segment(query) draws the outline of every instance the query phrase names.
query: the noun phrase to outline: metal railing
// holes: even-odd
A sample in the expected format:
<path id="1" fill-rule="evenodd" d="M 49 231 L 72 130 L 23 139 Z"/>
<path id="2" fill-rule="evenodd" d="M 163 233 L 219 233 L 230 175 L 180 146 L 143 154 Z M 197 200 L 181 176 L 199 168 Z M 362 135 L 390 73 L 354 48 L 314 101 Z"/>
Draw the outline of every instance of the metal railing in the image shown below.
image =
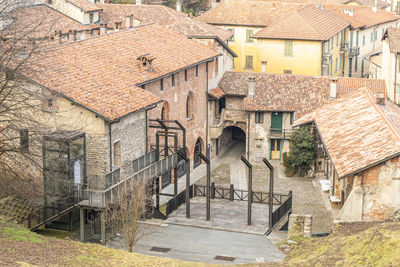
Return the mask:
<path id="1" fill-rule="evenodd" d="M 115 201 L 119 196 L 121 192 L 127 192 L 127 190 L 133 187 L 135 181 L 148 181 L 152 179 L 160 176 L 166 173 L 177 166 L 178 160 L 178 153 L 176 152 L 158 161 L 153 163 L 141 170 L 133 174 L 113 185 L 104 190 L 94 190 L 86 189 L 86 193 L 88 197 L 88 205 L 94 207 L 103 208 L 101 207 L 106 207 L 107 204 Z"/>
<path id="2" fill-rule="evenodd" d="M 272 220 L 272 227 L 276 226 L 277 223 L 284 217 L 289 213 L 290 214 L 292 210 L 292 191 L 289 191 L 289 195 L 287 199 L 274 211 L 273 210 L 272 217 L 269 219 Z M 272 229 L 270 229 L 266 232 L 271 231 L 272 231 Z"/>
<path id="3" fill-rule="evenodd" d="M 166 214 L 164 215 L 168 216 L 177 209 L 182 204 L 186 202 L 186 189 L 171 199 L 166 203 Z M 192 198 L 194 194 L 194 185 L 191 185 L 189 188 L 189 197 Z"/>
<path id="4" fill-rule="evenodd" d="M 212 199 L 216 198 L 219 199 L 237 200 L 242 201 L 247 201 L 248 195 L 248 191 L 244 190 L 240 190 L 234 189 L 234 187 L 231 183 L 230 188 L 222 187 L 215 187 L 212 182 L 210 189 L 211 190 L 210 194 Z M 269 204 L 269 192 L 256 192 L 252 191 L 252 202 L 255 203 Z M 280 205 L 286 201 L 292 195 L 278 194 L 273 194 L 273 205 Z M 206 185 L 200 185 L 194 184 L 193 187 L 194 192 L 194 196 L 201 196 L 206 197 Z"/>
<path id="5" fill-rule="evenodd" d="M 360 53 L 360 47 L 351 47 L 349 50 L 349 57 L 354 57 L 359 55 Z"/>
<path id="6" fill-rule="evenodd" d="M 284 139 L 284 140 L 289 139 L 290 139 L 291 135 L 298 130 L 292 129 L 284 129 L 270 128 L 270 136 L 273 137 L 278 137 Z"/>
<path id="7" fill-rule="evenodd" d="M 349 42 L 347 41 L 342 41 L 341 44 L 340 51 L 344 52 L 348 50 L 349 48 Z"/>
<path id="8" fill-rule="evenodd" d="M 156 151 L 154 150 L 132 161 L 132 166 L 133 172 L 137 172 L 146 167 L 156 162 Z"/>

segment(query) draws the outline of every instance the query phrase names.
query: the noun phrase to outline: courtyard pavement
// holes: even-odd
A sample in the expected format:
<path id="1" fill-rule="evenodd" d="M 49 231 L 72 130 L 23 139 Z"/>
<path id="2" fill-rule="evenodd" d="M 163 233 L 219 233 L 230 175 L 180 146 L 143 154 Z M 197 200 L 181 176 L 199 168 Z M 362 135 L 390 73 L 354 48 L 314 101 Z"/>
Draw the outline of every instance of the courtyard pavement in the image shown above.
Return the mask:
<path id="1" fill-rule="evenodd" d="M 174 225 L 161 224 L 163 225 L 151 225 L 151 232 L 138 241 L 134 248 L 134 252 L 156 256 L 167 257 L 189 261 L 194 261 L 218 264 L 240 264 L 262 262 L 278 262 L 283 260 L 284 256 L 273 243 L 264 236 L 251 234 L 222 231 L 211 229 Z M 107 246 L 119 249 L 124 249 L 124 243 L 120 236 L 107 243 Z M 216 256 L 234 257 L 233 261 L 228 261 L 215 259 Z M 167 252 L 157 252 L 150 249 L 153 247 L 171 249 Z"/>

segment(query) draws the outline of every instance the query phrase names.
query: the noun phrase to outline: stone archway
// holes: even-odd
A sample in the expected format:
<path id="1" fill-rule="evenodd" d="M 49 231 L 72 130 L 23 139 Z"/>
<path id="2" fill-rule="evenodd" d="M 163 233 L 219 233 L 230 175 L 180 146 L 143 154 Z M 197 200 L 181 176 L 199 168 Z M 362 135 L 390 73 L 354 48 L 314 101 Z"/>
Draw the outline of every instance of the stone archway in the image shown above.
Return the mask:
<path id="1" fill-rule="evenodd" d="M 201 160 L 198 154 L 198 152 L 202 152 L 203 154 L 204 144 L 204 143 L 201 137 L 199 137 L 196 142 L 194 147 L 193 162 L 193 170 L 201 164 Z"/>
<path id="2" fill-rule="evenodd" d="M 233 145 L 235 146 L 235 150 L 237 150 L 239 154 L 240 153 L 244 153 L 246 149 L 246 134 L 244 130 L 240 127 L 234 126 L 228 126 L 223 129 L 223 130 L 221 134 L 216 140 L 217 155 L 218 154 L 225 153 L 227 148 L 231 147 Z"/>

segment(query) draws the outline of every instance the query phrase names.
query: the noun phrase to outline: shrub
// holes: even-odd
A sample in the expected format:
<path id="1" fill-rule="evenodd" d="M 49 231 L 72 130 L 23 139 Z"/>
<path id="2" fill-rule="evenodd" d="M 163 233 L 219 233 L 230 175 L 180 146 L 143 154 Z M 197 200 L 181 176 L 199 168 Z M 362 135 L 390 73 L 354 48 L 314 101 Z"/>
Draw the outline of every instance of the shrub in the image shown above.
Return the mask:
<path id="1" fill-rule="evenodd" d="M 300 130 L 294 132 L 290 139 L 290 149 L 289 153 L 283 155 L 283 163 L 286 169 L 285 172 L 287 176 L 292 176 L 296 174 L 303 176 L 311 169 L 311 165 L 315 157 L 315 151 L 314 138 L 311 132 L 309 126 L 305 127 L 301 127 Z"/>

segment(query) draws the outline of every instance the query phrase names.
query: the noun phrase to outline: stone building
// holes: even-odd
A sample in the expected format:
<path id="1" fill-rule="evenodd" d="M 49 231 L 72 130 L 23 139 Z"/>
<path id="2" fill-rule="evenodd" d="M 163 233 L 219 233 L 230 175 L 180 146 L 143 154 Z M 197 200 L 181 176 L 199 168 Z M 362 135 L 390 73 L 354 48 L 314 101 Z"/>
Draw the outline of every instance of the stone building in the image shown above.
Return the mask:
<path id="1" fill-rule="evenodd" d="M 314 125 L 316 139 L 319 150 L 317 161 L 322 167 L 322 172 L 326 175 L 326 179 L 332 184 L 330 200 L 340 211 L 337 219 L 347 221 L 366 221 L 391 219 L 394 212 L 400 208 L 400 185 L 399 181 L 400 173 L 400 108 L 392 102 L 386 99 L 384 92 L 378 93 L 366 86 L 354 91 L 330 104 L 317 109 L 313 112 L 295 121 L 295 126 L 310 124 Z"/>
<path id="2" fill-rule="evenodd" d="M 226 148 L 231 141 L 240 141 L 245 147 L 247 157 L 252 161 L 259 161 L 263 158 L 282 160 L 282 152 L 289 151 L 289 139 L 294 130 L 293 121 L 310 112 L 320 106 L 330 103 L 333 99 L 341 97 L 347 93 L 366 85 L 378 91 L 384 92 L 385 84 L 383 80 L 378 80 L 354 78 L 336 78 L 309 76 L 238 72 L 226 72 L 220 82 L 218 87 L 209 92 L 210 120 L 209 129 L 213 155 L 217 154 Z"/>
<path id="3" fill-rule="evenodd" d="M 71 129 L 77 129 L 86 134 L 87 178 L 102 176 L 119 167 L 123 176 L 125 166 L 150 150 L 150 146 L 154 141 L 154 133 L 148 129 L 148 119 L 167 118 L 180 121 L 187 130 L 187 145 L 192 161 L 196 142 L 200 140 L 203 147 L 206 139 L 206 97 L 208 77 L 207 65 L 221 54 L 216 51 L 175 32 L 154 24 L 102 35 L 82 40 L 44 48 L 29 62 L 36 68 L 34 73 L 24 73 L 39 87 L 46 88 L 52 92 L 49 102 L 55 108 L 59 109 L 60 120 L 54 121 L 54 131 L 59 123 L 68 121 Z M 102 187 L 102 182 L 95 180 L 89 182 L 94 187 Z M 163 104 L 156 107 L 163 100 Z M 172 42 L 167 42 L 171 38 Z"/>

